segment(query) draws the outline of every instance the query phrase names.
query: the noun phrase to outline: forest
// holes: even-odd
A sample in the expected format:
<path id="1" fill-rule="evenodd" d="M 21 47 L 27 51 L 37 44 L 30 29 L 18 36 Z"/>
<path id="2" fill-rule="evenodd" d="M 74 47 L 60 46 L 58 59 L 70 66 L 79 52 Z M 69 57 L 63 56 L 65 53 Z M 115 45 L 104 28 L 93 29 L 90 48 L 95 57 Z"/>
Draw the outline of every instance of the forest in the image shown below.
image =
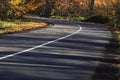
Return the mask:
<path id="1" fill-rule="evenodd" d="M 26 15 L 36 15 L 42 17 L 48 17 L 59 18 L 63 18 L 63 19 L 67 17 L 68 20 L 79 21 L 83 20 L 84 21 L 90 21 L 94 22 L 95 21 L 99 23 L 110 23 L 108 24 L 113 25 L 115 23 L 118 25 L 115 27 L 119 27 L 118 24 L 120 21 L 120 0 L 0 0 L 0 18 L 2 21 L 7 20 L 12 20 L 19 19 Z"/>

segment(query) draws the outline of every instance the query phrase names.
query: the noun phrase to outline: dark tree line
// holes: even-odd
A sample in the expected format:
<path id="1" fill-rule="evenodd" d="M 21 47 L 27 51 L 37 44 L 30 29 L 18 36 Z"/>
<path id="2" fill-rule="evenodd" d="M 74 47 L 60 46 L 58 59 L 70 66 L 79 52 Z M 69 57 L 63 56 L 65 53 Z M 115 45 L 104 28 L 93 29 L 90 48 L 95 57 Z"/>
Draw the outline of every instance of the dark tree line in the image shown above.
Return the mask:
<path id="1" fill-rule="evenodd" d="M 120 0 L 13 0 L 15 1 L 11 0 L 0 0 L 0 15 L 1 13 L 0 18 L 2 20 L 13 19 L 18 18 L 23 15 L 29 14 L 34 15 L 32 14 L 44 17 L 56 16 L 71 17 L 77 17 L 81 16 L 87 18 L 88 18 L 95 15 L 101 15 L 107 17 L 112 21 L 116 23 L 116 24 L 119 23 L 120 19 Z"/>

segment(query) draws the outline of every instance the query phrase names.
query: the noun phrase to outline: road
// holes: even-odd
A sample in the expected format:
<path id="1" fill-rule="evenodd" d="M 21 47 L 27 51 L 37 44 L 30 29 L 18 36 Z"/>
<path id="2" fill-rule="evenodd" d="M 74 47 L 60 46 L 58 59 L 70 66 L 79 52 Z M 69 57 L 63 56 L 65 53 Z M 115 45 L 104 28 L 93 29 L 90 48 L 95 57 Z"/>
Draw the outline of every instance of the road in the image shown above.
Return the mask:
<path id="1" fill-rule="evenodd" d="M 97 26 L 99 25 L 81 23 L 62 21 L 50 19 L 41 19 L 41 17 L 40 20 L 45 20 L 45 21 L 54 23 L 53 27 L 42 28 L 30 31 L 12 34 L 2 35 L 0 37 L 0 80 L 91 80 L 93 75 L 94 75 L 96 67 L 97 67 L 100 61 L 103 57 L 105 52 L 105 46 L 110 43 L 109 42 L 109 41 L 112 37 L 111 32 L 107 29 L 103 27 Z M 39 18 L 35 17 L 38 19 L 39 19 Z"/>

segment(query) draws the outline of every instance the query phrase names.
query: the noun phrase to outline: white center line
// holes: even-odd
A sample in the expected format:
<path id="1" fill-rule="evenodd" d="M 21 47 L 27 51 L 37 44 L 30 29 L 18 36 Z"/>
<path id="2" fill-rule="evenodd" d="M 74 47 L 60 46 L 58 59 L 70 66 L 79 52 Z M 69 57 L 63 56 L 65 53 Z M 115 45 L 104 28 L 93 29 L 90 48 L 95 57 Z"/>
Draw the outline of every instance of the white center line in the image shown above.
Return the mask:
<path id="1" fill-rule="evenodd" d="M 44 46 L 55 42 L 69 37 L 74 35 L 80 32 L 82 29 L 80 25 L 75 25 L 78 26 L 79 26 L 79 30 L 78 30 L 75 32 L 66 36 L 62 37 L 59 38 L 48 42 L 42 44 L 28 49 L 18 52 L 8 55 L 1 57 L 0 56 L 0 60 L 1 60 L 11 57 L 24 53 L 30 51 Z"/>

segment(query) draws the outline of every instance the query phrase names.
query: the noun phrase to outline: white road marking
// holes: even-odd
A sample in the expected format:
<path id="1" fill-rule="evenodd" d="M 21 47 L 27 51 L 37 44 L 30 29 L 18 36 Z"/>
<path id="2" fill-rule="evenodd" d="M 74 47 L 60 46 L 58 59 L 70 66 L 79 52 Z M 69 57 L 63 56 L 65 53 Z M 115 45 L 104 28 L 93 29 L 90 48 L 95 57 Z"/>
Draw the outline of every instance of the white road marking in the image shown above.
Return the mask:
<path id="1" fill-rule="evenodd" d="M 28 49 L 18 52 L 8 55 L 1 57 L 0 56 L 0 60 L 1 60 L 11 57 L 24 53 L 30 51 L 44 46 L 55 42 L 69 37 L 74 35 L 80 32 L 82 29 L 80 25 L 76 25 L 79 26 L 79 30 L 78 30 L 75 32 L 66 36 L 53 40 L 42 44 Z"/>

